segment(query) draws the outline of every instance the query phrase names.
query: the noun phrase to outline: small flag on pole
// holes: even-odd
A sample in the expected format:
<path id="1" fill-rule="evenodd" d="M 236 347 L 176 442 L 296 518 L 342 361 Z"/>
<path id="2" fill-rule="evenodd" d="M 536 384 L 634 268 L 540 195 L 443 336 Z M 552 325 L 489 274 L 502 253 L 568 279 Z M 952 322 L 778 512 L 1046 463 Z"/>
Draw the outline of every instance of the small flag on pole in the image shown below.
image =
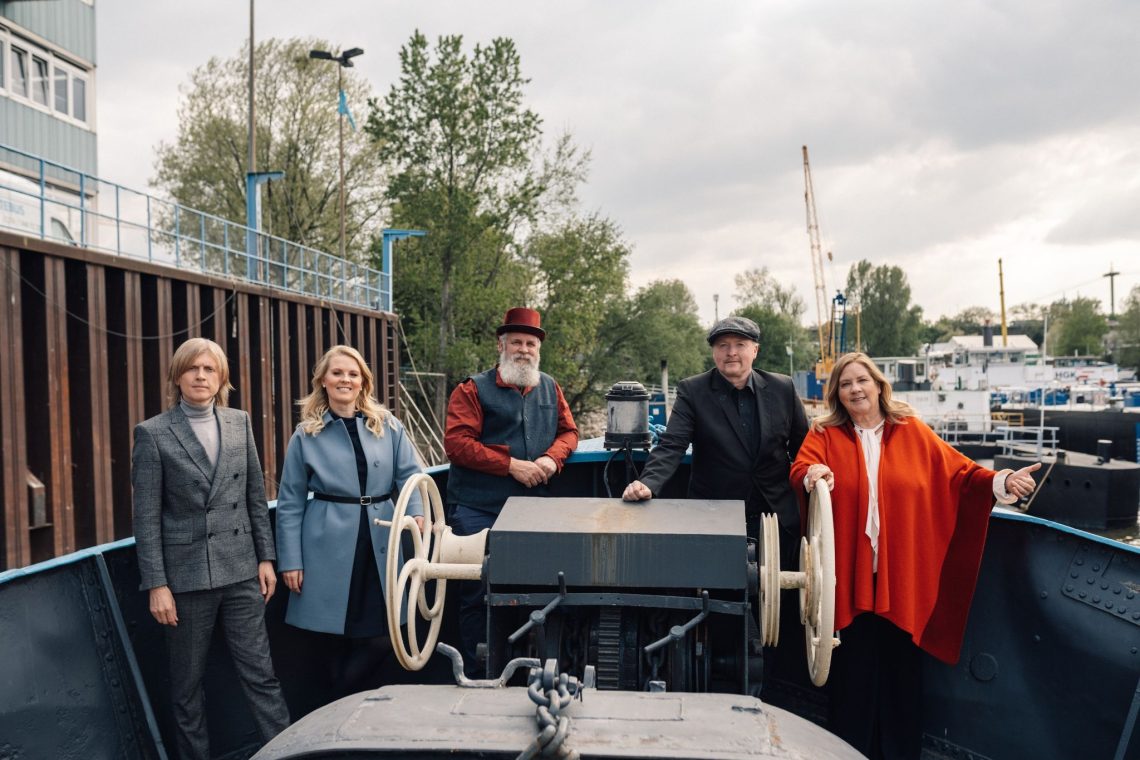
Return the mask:
<path id="1" fill-rule="evenodd" d="M 347 104 L 345 91 L 342 88 L 339 92 L 338 113 L 346 116 L 353 131 L 356 131 L 356 126 L 354 118 Z"/>

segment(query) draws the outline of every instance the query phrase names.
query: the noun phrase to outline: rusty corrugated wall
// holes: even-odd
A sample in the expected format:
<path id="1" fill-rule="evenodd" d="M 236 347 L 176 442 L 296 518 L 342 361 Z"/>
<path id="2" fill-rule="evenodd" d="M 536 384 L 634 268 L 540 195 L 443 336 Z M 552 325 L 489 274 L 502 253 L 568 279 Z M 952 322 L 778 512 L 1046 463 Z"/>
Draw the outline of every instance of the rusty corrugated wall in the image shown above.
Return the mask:
<path id="1" fill-rule="evenodd" d="M 376 374 L 378 398 L 399 414 L 396 316 L 286 293 L 249 282 L 225 279 L 0 232 L 0 494 L 4 517 L 0 530 L 0 570 L 18 567 L 131 534 L 130 452 L 134 425 L 166 408 L 164 380 L 174 348 L 187 337 L 206 336 L 225 347 L 231 366 L 231 405 L 251 415 L 270 498 L 275 498 L 278 472 L 297 417 L 295 400 L 307 392 L 313 363 L 331 345 L 345 342 L 360 350 Z"/>

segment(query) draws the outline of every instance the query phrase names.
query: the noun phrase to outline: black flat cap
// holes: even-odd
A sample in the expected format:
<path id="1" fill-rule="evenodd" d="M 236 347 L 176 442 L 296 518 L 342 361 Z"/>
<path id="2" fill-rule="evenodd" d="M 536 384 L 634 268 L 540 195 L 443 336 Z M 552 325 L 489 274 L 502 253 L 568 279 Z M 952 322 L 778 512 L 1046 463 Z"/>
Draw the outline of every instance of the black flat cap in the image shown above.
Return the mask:
<path id="1" fill-rule="evenodd" d="M 737 334 L 753 341 L 759 342 L 760 332 L 758 325 L 749 318 L 738 316 L 729 316 L 719 321 L 712 327 L 707 336 L 708 344 L 712 345 L 719 336 L 726 334 Z"/>

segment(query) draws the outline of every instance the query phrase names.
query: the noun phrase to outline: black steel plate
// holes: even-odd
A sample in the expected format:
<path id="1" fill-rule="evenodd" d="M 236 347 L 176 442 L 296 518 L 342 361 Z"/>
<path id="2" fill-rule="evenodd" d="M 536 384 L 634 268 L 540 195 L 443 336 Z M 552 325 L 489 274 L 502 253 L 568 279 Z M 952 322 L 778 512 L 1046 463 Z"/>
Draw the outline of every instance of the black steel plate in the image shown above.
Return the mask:
<path id="1" fill-rule="evenodd" d="M 656 499 L 632 504 L 619 499 L 511 497 L 488 535 L 488 582 L 493 585 L 556 585 L 558 571 L 564 572 L 567 586 L 581 587 L 745 589 L 747 568 L 744 503 L 737 500 Z"/>

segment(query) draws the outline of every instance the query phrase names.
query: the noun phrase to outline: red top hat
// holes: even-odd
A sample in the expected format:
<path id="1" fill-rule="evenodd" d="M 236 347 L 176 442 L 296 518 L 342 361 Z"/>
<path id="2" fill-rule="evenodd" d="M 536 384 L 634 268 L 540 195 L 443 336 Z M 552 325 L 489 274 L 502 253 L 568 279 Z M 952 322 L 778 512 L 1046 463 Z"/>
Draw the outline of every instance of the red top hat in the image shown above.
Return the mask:
<path id="1" fill-rule="evenodd" d="M 541 316 L 537 310 L 518 306 L 507 311 L 502 325 L 497 328 L 496 335 L 501 335 L 508 332 L 518 332 L 530 334 L 544 341 L 546 333 L 541 327 Z"/>

